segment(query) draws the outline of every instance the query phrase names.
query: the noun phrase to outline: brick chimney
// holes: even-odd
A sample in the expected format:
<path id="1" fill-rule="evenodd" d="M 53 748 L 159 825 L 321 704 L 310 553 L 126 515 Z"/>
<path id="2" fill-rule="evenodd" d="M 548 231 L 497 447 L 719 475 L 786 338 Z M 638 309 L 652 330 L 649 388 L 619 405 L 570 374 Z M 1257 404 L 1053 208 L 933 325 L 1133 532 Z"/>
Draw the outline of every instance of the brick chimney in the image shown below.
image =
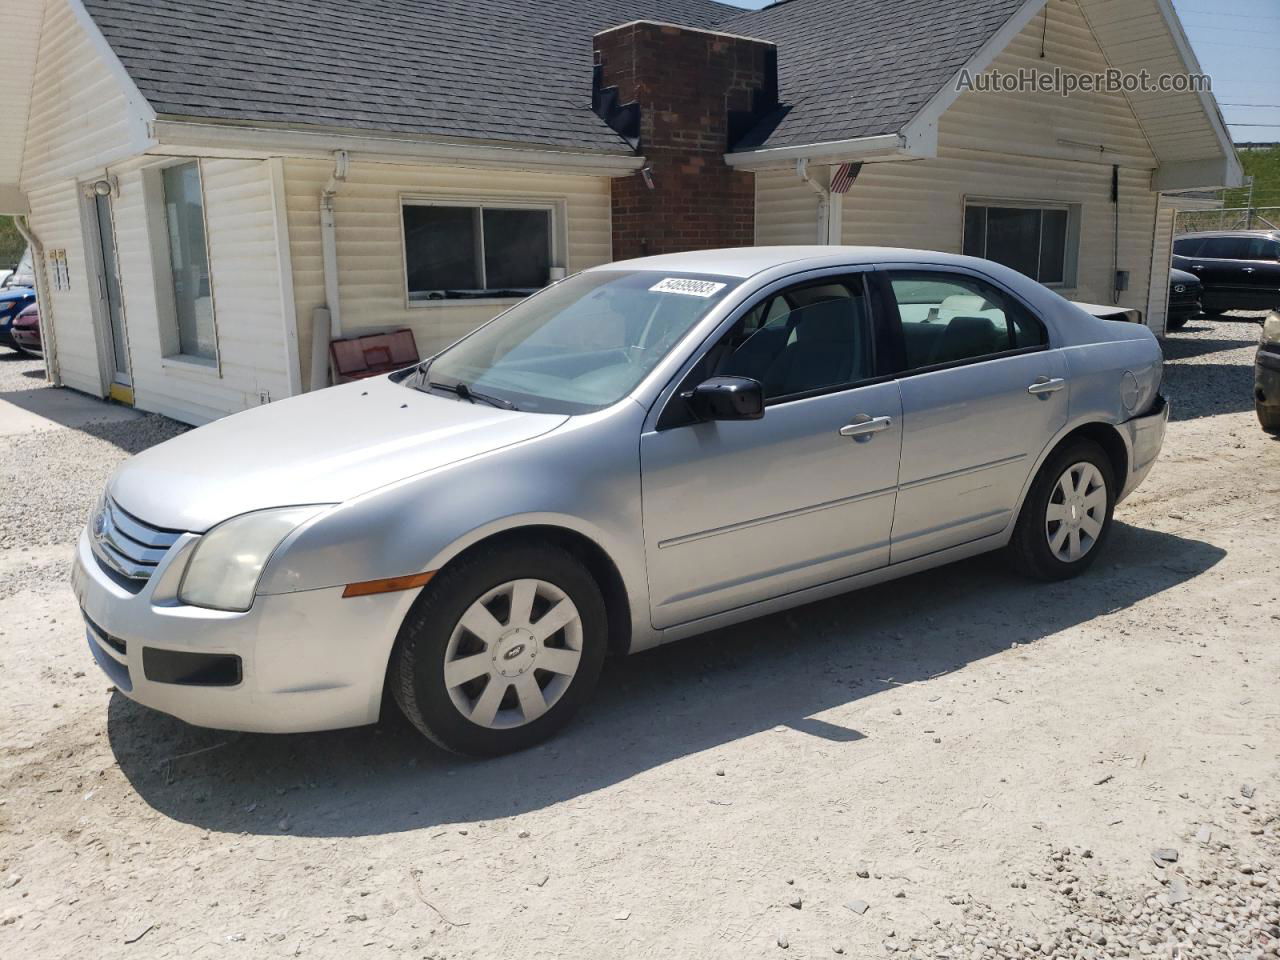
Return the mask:
<path id="1" fill-rule="evenodd" d="M 754 174 L 729 168 L 722 159 L 733 143 L 777 106 L 776 48 L 772 43 L 715 32 L 639 20 L 595 34 L 594 110 L 647 158 L 647 172 L 612 180 L 613 255 L 617 259 L 695 249 L 751 245 L 754 241 Z"/>

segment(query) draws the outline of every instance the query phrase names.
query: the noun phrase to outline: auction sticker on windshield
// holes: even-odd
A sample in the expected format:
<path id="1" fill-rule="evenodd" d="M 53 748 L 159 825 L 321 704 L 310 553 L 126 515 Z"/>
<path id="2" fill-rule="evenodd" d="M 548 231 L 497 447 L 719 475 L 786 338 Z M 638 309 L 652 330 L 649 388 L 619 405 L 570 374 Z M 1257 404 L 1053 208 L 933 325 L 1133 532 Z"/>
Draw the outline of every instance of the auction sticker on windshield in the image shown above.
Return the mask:
<path id="1" fill-rule="evenodd" d="M 649 288 L 650 292 L 671 293 L 681 294 L 703 298 L 708 298 L 714 295 L 725 287 L 726 283 L 684 278 L 666 278 Z"/>

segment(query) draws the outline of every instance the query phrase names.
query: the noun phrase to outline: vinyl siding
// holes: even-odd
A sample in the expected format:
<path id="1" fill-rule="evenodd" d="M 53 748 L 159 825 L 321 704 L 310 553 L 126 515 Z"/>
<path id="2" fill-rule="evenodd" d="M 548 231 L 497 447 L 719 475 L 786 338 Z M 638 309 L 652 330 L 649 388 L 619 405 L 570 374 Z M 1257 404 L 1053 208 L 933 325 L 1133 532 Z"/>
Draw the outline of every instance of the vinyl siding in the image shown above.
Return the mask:
<path id="1" fill-rule="evenodd" d="M 269 163 L 261 160 L 200 159 L 219 363 L 217 370 L 162 356 L 162 325 L 174 322 L 159 296 L 168 282 L 167 272 L 156 272 L 153 250 L 163 257 L 167 237 L 152 237 L 143 181 L 152 164 L 136 163 L 120 175 L 120 196 L 113 205 L 136 406 L 196 424 L 259 404 L 264 392 L 274 401 L 289 396 L 287 357 L 280 293 Z"/>
<path id="2" fill-rule="evenodd" d="M 910 247 L 962 252 L 964 197 L 1052 201 L 1080 205 L 1081 223 L 1076 286 L 1060 291 L 1070 298 L 1107 304 L 1111 299 L 1116 209 L 1110 200 L 1112 164 L 1120 164 L 1119 243 L 1118 269 L 1130 271 L 1129 289 L 1119 297 L 1122 304 L 1147 310 L 1156 196 L 1149 187 L 1155 160 L 1125 97 L 1100 94 L 984 93 L 972 91 L 962 94 L 940 120 L 938 157 L 922 160 L 866 164 L 842 203 L 842 238 L 845 243 Z M 993 69 L 1050 68 L 1056 64 L 1073 71 L 1105 70 L 1107 63 L 1076 2 L 1051 2 L 1043 61 L 1040 57 L 1042 19 L 1037 17 L 994 62 Z M 757 174 L 757 243 L 817 243 L 817 196 L 788 169 Z M 1106 153 L 1084 147 L 1075 144 L 1105 145 Z"/>
<path id="3" fill-rule="evenodd" d="M 66 249 L 70 276 L 70 290 L 49 290 L 59 365 L 64 384 L 100 396 L 105 388 L 89 292 L 96 289 L 96 272 L 87 261 L 81 221 L 80 195 L 77 180 L 100 176 L 107 164 L 137 152 L 145 131 L 139 108 L 64 0 L 50 0 L 46 9 L 32 82 L 30 115 L 26 126 L 21 182 L 31 204 L 31 225 L 47 250 Z"/>
<path id="4" fill-rule="evenodd" d="M 1167 315 L 1170 287 L 1170 275 L 1173 237 L 1176 211 L 1173 207 L 1163 206 L 1158 209 L 1155 225 L 1151 275 L 1149 285 L 1148 301 L 1146 309 L 1147 323 L 1157 335 L 1162 337 L 1166 334 Z"/>
<path id="5" fill-rule="evenodd" d="M 413 330 L 420 354 L 429 355 L 467 333 L 504 309 L 505 305 L 453 303 L 432 305 L 406 303 L 400 206 L 402 196 L 561 202 L 563 206 L 564 265 L 570 273 L 611 260 L 610 183 L 606 177 L 515 172 L 366 162 L 352 162 L 347 180 L 340 184 L 335 203 L 336 233 L 343 335 L 407 327 Z M 309 370 L 313 310 L 325 302 L 319 220 L 319 196 L 334 168 L 328 161 L 285 160 L 284 173 L 300 357 L 305 381 Z"/>

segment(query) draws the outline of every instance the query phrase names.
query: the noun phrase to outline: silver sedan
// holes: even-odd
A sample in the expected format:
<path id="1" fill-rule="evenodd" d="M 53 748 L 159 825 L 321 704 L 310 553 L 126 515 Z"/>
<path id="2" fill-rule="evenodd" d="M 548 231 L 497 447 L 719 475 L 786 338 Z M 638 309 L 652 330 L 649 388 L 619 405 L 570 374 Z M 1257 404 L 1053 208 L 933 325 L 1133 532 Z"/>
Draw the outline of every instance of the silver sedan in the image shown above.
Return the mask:
<path id="1" fill-rule="evenodd" d="M 386 691 L 422 733 L 450 750 L 485 755 L 520 749 L 551 735 L 589 695 L 606 655 L 637 650 L 1003 547 L 1028 576 L 1060 580 L 1083 572 L 1104 548 L 1115 504 L 1141 483 L 1159 452 L 1167 419 L 1158 342 L 1144 326 L 1095 318 L 1024 276 L 984 260 L 902 249 L 781 247 L 699 252 L 610 264 L 572 276 L 527 299 L 436 356 L 407 370 L 262 407 L 202 427 L 132 458 L 115 473 L 79 542 L 73 577 L 94 658 L 126 696 L 199 725 L 255 731 L 309 731 L 376 722 Z"/>

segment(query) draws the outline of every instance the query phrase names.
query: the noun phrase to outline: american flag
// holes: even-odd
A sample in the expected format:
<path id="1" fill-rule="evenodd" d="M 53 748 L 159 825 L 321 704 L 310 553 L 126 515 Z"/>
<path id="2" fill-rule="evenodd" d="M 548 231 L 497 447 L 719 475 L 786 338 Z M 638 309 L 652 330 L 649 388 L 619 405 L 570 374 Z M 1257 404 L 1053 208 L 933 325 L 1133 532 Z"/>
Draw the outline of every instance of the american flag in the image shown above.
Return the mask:
<path id="1" fill-rule="evenodd" d="M 830 192 L 834 194 L 843 194 L 847 192 L 857 177 L 862 167 L 862 163 L 843 163 L 838 166 L 832 175 L 830 185 Z"/>

